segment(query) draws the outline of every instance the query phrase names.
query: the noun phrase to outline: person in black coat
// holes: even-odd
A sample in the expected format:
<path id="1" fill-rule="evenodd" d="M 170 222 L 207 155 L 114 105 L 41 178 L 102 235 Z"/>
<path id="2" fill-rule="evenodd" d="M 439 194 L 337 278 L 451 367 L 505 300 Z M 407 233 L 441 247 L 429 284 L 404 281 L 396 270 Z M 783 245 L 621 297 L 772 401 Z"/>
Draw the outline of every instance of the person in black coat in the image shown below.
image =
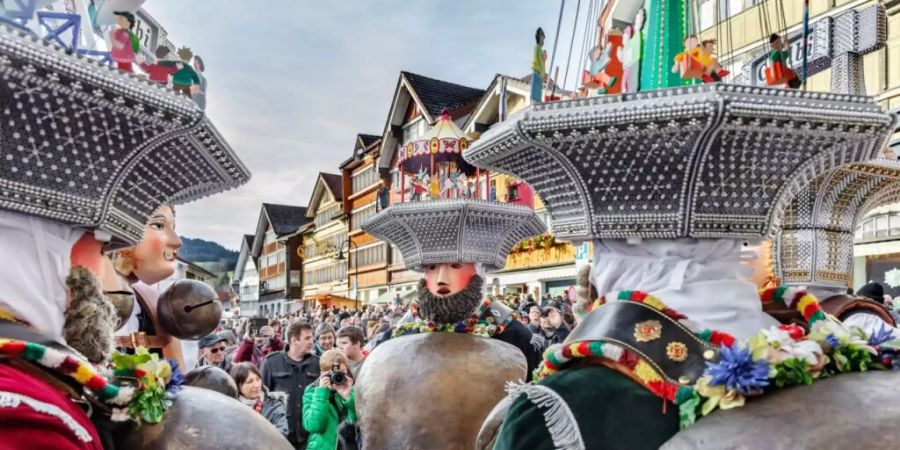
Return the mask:
<path id="1" fill-rule="evenodd" d="M 539 335 L 532 333 L 527 327 L 517 320 L 514 319 L 509 322 L 504 331 L 492 337 L 517 347 L 521 350 L 526 359 L 528 370 L 526 382 L 530 382 L 534 371 L 541 362 L 544 348 L 544 339 Z"/>

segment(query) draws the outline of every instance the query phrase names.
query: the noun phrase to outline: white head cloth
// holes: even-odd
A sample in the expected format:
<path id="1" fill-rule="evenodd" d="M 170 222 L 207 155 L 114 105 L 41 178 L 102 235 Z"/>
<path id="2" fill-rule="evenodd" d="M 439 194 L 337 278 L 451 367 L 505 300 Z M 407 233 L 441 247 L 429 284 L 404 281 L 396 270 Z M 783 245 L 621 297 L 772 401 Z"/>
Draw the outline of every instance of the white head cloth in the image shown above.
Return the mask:
<path id="1" fill-rule="evenodd" d="M 63 343 L 62 333 L 67 302 L 67 289 L 65 281 L 70 271 L 71 249 L 84 232 L 65 225 L 33 217 L 0 210 L 0 252 L 3 256 L 0 260 L 0 309 L 12 314 L 18 319 L 29 323 L 32 329 L 48 339 Z"/>
<path id="2" fill-rule="evenodd" d="M 739 339 L 751 337 L 763 329 L 779 323 L 763 311 L 756 286 L 747 280 L 751 269 L 740 264 L 742 242 L 734 239 L 680 239 L 676 240 L 647 240 L 634 244 L 621 240 L 594 240 L 594 260 L 591 279 L 599 295 L 622 290 L 641 290 L 657 296 L 668 306 L 680 312 L 701 327 L 724 331 Z"/>

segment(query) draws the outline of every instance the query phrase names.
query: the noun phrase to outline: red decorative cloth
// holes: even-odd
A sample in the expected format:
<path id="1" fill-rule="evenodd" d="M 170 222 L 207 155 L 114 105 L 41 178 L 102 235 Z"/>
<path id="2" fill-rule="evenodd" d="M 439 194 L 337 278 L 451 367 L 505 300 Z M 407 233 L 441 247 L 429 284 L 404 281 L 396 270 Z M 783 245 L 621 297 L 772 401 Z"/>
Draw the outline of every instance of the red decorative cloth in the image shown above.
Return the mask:
<path id="1" fill-rule="evenodd" d="M 102 445 L 95 428 L 84 411 L 66 396 L 36 376 L 0 361 L 0 437 L 0 450 L 37 449 L 51 449 L 58 450 L 83 449 L 102 450 Z"/>

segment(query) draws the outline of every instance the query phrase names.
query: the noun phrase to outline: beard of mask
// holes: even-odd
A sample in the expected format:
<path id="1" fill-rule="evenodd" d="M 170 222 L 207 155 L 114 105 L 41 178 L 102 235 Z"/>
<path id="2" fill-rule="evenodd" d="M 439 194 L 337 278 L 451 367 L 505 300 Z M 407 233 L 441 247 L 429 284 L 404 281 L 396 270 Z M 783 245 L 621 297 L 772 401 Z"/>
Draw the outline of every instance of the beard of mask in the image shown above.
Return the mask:
<path id="1" fill-rule="evenodd" d="M 71 302 L 66 312 L 63 336 L 69 346 L 82 354 L 92 363 L 98 365 L 104 364 L 109 360 L 114 349 L 114 335 L 119 319 L 113 304 L 103 295 L 99 283 L 91 272 L 82 267 L 73 267 L 66 281 L 67 285 L 71 291 Z"/>
<path id="2" fill-rule="evenodd" d="M 479 275 L 474 275 L 466 288 L 453 295 L 441 297 L 436 296 L 429 291 L 424 279 L 420 280 L 418 287 L 418 300 L 417 304 L 419 313 L 423 319 L 441 323 L 454 323 L 469 317 L 480 303 L 482 299 L 482 292 L 483 280 Z"/>

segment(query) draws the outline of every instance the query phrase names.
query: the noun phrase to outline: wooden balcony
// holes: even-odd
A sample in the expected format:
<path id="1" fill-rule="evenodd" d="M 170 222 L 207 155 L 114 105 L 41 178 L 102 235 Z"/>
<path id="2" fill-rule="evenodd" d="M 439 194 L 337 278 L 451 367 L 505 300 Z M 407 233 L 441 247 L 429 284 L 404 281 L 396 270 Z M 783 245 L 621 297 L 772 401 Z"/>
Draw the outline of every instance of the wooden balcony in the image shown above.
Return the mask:
<path id="1" fill-rule="evenodd" d="M 575 258 L 575 247 L 570 243 L 567 242 L 563 243 L 557 243 L 547 248 L 537 248 L 525 250 L 515 250 L 509 254 L 503 271 L 517 270 L 547 266 L 552 266 L 570 263 L 574 264 Z"/>

